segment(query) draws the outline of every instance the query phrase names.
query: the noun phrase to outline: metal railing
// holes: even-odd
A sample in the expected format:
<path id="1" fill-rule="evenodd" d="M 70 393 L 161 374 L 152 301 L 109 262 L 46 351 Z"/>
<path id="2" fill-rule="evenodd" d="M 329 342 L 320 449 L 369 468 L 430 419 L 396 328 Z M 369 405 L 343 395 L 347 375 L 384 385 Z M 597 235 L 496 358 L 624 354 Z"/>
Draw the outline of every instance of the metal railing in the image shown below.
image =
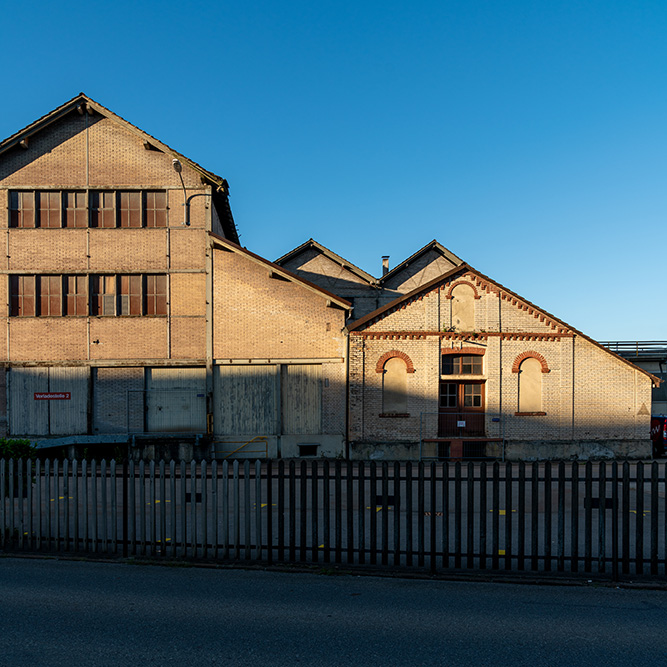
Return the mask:
<path id="1" fill-rule="evenodd" d="M 73 461 L 0 461 L 0 549 L 8 553 L 58 553 L 256 563 L 298 563 L 310 565 L 383 568 L 398 571 L 497 571 L 607 577 L 617 579 L 645 576 L 667 580 L 665 463 L 484 463 L 294 462 L 172 462 L 129 463 Z"/>
<path id="2" fill-rule="evenodd" d="M 667 358 L 667 341 L 600 341 L 599 344 L 624 357 L 632 358 L 651 357 L 663 357 Z"/>

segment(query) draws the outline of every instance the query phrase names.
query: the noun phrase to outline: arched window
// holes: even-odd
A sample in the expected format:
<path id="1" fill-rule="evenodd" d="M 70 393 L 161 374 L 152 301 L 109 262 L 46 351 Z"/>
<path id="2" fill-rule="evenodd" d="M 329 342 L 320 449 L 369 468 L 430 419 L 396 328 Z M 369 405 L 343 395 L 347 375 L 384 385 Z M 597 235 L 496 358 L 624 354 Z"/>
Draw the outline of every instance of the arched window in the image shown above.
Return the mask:
<path id="1" fill-rule="evenodd" d="M 458 331 L 474 331 L 475 327 L 475 292 L 472 286 L 463 284 L 459 284 L 454 286 L 451 292 L 451 309 L 452 327 Z"/>
<path id="2" fill-rule="evenodd" d="M 403 414 L 407 413 L 407 378 L 408 368 L 406 362 L 400 357 L 392 357 L 385 362 L 383 372 L 382 401 L 382 408 L 383 414 Z"/>
<path id="3" fill-rule="evenodd" d="M 542 363 L 537 358 L 531 357 L 527 357 L 520 363 L 518 375 L 518 413 L 542 413 L 542 380 L 543 370 Z"/>

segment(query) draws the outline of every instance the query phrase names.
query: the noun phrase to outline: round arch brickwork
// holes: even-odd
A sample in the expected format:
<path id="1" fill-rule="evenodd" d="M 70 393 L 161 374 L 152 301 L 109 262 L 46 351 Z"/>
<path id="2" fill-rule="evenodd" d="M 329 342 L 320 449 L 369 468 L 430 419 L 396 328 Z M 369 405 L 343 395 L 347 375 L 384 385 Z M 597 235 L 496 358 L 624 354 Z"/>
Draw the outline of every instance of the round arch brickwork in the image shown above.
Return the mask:
<path id="1" fill-rule="evenodd" d="M 481 296 L 478 291 L 476 286 L 472 283 L 466 280 L 457 280 L 449 286 L 445 295 L 445 299 L 452 299 L 452 292 L 454 288 L 460 285 L 468 286 L 473 289 L 474 295 L 474 299 L 477 300 L 481 299 Z"/>
<path id="2" fill-rule="evenodd" d="M 414 367 L 412 362 L 408 355 L 403 352 L 396 350 L 392 350 L 383 354 L 379 359 L 376 365 L 376 373 L 383 373 L 385 364 L 389 359 L 399 357 L 406 363 L 407 369 L 407 373 L 414 373 Z"/>
<path id="3" fill-rule="evenodd" d="M 533 351 L 526 351 L 517 356 L 513 364 L 512 369 L 512 373 L 518 373 L 521 364 L 525 359 L 529 358 L 533 358 L 539 361 L 541 365 L 542 369 L 542 373 L 550 373 L 546 360 L 542 355 L 537 352 Z"/>

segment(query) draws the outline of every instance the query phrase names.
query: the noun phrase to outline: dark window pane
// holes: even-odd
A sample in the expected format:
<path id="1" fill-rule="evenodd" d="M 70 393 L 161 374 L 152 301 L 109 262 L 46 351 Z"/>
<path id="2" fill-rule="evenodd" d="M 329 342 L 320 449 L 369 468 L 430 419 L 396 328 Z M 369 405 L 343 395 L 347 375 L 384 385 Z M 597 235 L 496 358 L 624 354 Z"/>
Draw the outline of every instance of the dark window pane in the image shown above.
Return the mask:
<path id="1" fill-rule="evenodd" d="M 91 223 L 92 227 L 109 228 L 116 227 L 115 206 L 115 193 L 108 191 L 100 191 L 98 192 L 91 192 Z"/>
<path id="2" fill-rule="evenodd" d="M 40 301 L 40 310 L 39 314 L 42 316 L 58 316 L 62 315 L 62 278 L 59 276 L 41 276 L 39 279 Z"/>
<path id="3" fill-rule="evenodd" d="M 87 291 L 86 286 L 87 280 L 85 276 L 67 276 L 66 281 L 67 298 L 66 301 L 66 314 L 70 316 L 82 316 L 87 314 Z"/>
<path id="4" fill-rule="evenodd" d="M 61 192 L 40 192 L 38 195 L 39 211 L 38 209 L 39 226 L 43 228 L 56 228 L 61 227 Z"/>
<path id="5" fill-rule="evenodd" d="M 10 316 L 35 316 L 36 312 L 35 308 L 36 304 L 36 280 L 35 276 L 10 276 Z"/>

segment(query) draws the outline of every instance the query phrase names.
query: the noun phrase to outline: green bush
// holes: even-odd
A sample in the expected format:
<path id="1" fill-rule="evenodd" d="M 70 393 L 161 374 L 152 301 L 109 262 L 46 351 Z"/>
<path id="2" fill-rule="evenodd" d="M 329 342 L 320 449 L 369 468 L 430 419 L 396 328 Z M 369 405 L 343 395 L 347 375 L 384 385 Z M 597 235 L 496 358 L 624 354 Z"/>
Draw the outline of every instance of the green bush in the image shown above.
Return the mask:
<path id="1" fill-rule="evenodd" d="M 0 438 L 0 459 L 20 459 L 32 459 L 35 457 L 36 449 L 32 444 L 30 440 L 24 439 L 12 439 Z"/>

